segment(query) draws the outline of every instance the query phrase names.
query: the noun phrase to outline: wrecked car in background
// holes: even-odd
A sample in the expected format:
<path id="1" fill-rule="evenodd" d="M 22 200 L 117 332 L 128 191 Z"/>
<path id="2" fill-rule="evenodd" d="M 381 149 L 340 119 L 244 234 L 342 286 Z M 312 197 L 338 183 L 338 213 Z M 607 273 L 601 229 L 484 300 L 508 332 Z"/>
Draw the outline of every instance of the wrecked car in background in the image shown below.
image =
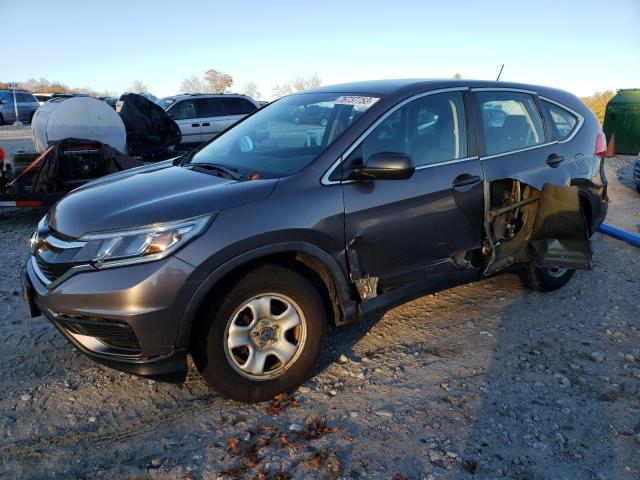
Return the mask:
<path id="1" fill-rule="evenodd" d="M 181 140 L 179 128 L 161 107 L 141 96 L 130 93 L 130 99 L 118 115 L 107 103 L 91 97 L 68 95 L 54 97 L 36 111 L 32 123 L 33 143 L 38 152 L 18 152 L 4 162 L 0 169 L 0 206 L 50 206 L 68 192 L 90 181 L 108 174 L 142 165 L 146 162 L 156 162 L 179 155 L 174 148 Z"/>
<path id="2" fill-rule="evenodd" d="M 328 324 L 340 325 L 384 311 L 421 295 L 504 271 L 520 271 L 531 288 L 553 290 L 569 282 L 575 270 L 592 267 L 590 237 L 606 216 L 607 185 L 600 155 L 605 141 L 596 117 L 574 96 L 560 90 L 502 82 L 401 80 L 366 82 L 324 87 L 279 99 L 240 122 L 182 160 L 126 171 L 77 189 L 59 202 L 40 222 L 31 240 L 32 252 L 23 275 L 25 302 L 31 315 L 45 314 L 78 349 L 97 361 L 131 373 L 181 381 L 186 377 L 188 352 L 206 381 L 224 395 L 244 401 L 261 401 L 295 388 L 310 376 L 322 350 Z M 317 118 L 291 120 L 290 111 L 325 108 L 326 125 L 318 125 Z"/>

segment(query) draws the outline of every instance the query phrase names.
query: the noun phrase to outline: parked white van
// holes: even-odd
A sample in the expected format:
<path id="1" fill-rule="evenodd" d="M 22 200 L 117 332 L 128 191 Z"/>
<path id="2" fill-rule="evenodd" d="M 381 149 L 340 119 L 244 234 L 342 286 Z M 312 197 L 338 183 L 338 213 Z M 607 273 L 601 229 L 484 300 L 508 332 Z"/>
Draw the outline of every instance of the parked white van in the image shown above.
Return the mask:
<path id="1" fill-rule="evenodd" d="M 261 107 L 259 103 L 248 96 L 236 94 L 182 94 L 161 99 L 159 103 L 176 122 L 182 132 L 182 144 L 196 145 L 208 141 L 233 124 Z"/>

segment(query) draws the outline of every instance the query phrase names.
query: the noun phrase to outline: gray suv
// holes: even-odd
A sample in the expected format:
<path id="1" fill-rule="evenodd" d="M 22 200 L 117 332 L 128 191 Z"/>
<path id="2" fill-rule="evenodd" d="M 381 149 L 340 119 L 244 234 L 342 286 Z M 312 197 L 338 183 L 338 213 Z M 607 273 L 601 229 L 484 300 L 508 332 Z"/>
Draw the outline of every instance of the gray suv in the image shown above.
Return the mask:
<path id="1" fill-rule="evenodd" d="M 547 292 L 564 286 L 577 269 L 592 268 L 590 236 L 604 219 L 607 208 L 607 185 L 597 145 L 604 144 L 597 119 L 573 94 L 549 88 L 503 82 L 393 80 L 329 86 L 283 98 L 250 115 L 212 141 L 185 156 L 101 178 L 68 194 L 41 220 L 30 241 L 32 252 L 22 276 L 25 303 L 32 316 L 44 314 L 72 344 L 94 360 L 130 373 L 181 382 L 187 373 L 187 353 L 210 385 L 226 396 L 245 401 L 261 401 L 296 388 L 313 373 L 329 328 L 372 316 L 427 293 L 506 271 L 518 272 L 529 287 Z M 299 107 L 321 107 L 329 112 L 325 126 L 314 120 L 293 122 L 288 114 Z"/>
<path id="2" fill-rule="evenodd" d="M 261 105 L 248 96 L 233 94 L 186 94 L 162 98 L 159 103 L 176 122 L 181 130 L 183 145 L 197 145 L 212 139 L 247 115 L 259 109 Z"/>
<path id="3" fill-rule="evenodd" d="M 16 91 L 15 95 L 18 108 L 18 112 L 19 120 L 23 122 L 31 122 L 33 115 L 40 105 L 37 99 L 30 93 L 22 91 Z M 14 123 L 16 119 L 13 90 L 0 90 L 0 125 L 7 123 Z"/>

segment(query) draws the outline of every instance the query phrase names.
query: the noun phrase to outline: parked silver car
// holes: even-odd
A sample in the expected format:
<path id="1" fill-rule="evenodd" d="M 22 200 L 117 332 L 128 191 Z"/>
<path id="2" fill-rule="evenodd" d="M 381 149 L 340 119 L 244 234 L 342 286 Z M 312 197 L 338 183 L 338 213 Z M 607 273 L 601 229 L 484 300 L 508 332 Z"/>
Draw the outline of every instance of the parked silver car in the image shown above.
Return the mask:
<path id="1" fill-rule="evenodd" d="M 161 99 L 160 104 L 177 123 L 182 133 L 182 144 L 198 144 L 208 141 L 230 126 L 261 107 L 259 103 L 248 96 L 235 94 L 183 94 Z"/>
<path id="2" fill-rule="evenodd" d="M 35 112 L 39 107 L 40 105 L 37 99 L 30 93 L 22 91 L 16 91 L 15 95 L 18 108 L 18 115 L 21 122 L 30 122 Z M 0 90 L 0 125 L 7 123 L 13 123 L 16 119 L 13 92 L 12 90 Z"/>

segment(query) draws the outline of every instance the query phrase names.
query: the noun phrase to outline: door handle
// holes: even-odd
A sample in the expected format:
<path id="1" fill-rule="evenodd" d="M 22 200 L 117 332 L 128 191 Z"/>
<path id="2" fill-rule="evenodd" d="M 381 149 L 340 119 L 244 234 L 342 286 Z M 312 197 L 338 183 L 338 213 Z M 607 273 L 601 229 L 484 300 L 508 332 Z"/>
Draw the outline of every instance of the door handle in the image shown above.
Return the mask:
<path id="1" fill-rule="evenodd" d="M 191 126 L 194 127 L 198 127 L 201 125 L 198 123 L 192 123 Z"/>
<path id="2" fill-rule="evenodd" d="M 203 128 L 204 127 L 206 127 L 210 126 L 210 123 L 209 122 L 204 122 L 206 123 L 202 123 Z"/>
<path id="3" fill-rule="evenodd" d="M 549 166 L 554 168 L 564 161 L 564 156 L 552 153 L 547 157 L 547 161 L 546 162 Z"/>
<path id="4" fill-rule="evenodd" d="M 465 192 L 469 190 L 473 187 L 481 183 L 482 179 L 480 176 L 467 174 L 461 174 L 454 179 L 452 186 L 456 191 Z"/>

